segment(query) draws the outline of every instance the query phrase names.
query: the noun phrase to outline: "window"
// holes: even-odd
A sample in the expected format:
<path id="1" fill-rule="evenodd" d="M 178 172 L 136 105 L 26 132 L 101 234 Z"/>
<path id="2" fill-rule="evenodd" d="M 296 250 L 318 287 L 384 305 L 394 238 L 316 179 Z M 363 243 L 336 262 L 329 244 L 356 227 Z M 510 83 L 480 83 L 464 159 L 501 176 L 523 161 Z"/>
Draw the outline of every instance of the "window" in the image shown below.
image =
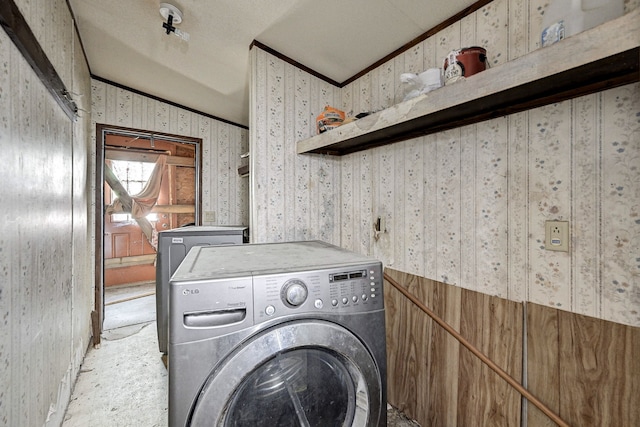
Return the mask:
<path id="1" fill-rule="evenodd" d="M 111 160 L 111 168 L 114 173 L 127 191 L 129 195 L 134 196 L 140 193 L 149 179 L 155 166 L 155 163 L 147 162 L 130 161 L 120 160 Z M 111 214 L 111 222 L 127 222 L 132 221 L 131 214 L 126 213 Z M 157 221 L 159 216 L 155 213 L 151 213 L 145 217 L 150 221 Z M 115 199 L 118 195 L 111 189 L 111 200 Z"/>

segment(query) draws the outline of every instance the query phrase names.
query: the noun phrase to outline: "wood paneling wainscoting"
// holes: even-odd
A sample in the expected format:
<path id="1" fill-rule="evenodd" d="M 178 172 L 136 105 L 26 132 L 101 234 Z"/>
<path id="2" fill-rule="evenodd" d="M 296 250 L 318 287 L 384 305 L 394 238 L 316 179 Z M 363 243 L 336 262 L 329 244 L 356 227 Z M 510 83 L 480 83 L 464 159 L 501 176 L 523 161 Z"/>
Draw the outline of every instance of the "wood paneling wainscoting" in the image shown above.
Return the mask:
<path id="1" fill-rule="evenodd" d="M 629 326 L 558 310 L 553 308 L 527 303 L 528 341 L 527 362 L 529 390 L 549 406 L 572 426 L 640 426 L 640 329 Z M 553 426 L 554 424 L 532 405 L 527 405 L 529 426 Z"/>
<path id="2" fill-rule="evenodd" d="M 520 395 L 476 358 L 464 347 L 398 291 L 388 284 L 385 289 L 387 329 L 388 401 L 424 426 L 520 426 Z M 522 362 L 522 306 L 516 303 L 386 268 L 388 274 L 456 330 L 515 379 L 521 382 Z"/>
<path id="3" fill-rule="evenodd" d="M 579 315 L 529 303 L 525 304 L 487 295 L 387 268 L 386 273 L 400 284 L 516 380 L 522 382 L 523 363 L 526 363 L 528 390 L 572 426 L 635 426 L 640 418 L 640 356 L 640 329 Z M 387 330 L 388 401 L 424 426 L 551 426 L 556 425 L 531 404 L 527 405 L 523 421 L 521 395 L 497 375 L 397 290 L 387 283 L 385 290 Z M 522 348 L 526 332 L 527 337 L 525 355 Z M 524 327 L 525 314 L 527 320 L 526 331 Z"/>

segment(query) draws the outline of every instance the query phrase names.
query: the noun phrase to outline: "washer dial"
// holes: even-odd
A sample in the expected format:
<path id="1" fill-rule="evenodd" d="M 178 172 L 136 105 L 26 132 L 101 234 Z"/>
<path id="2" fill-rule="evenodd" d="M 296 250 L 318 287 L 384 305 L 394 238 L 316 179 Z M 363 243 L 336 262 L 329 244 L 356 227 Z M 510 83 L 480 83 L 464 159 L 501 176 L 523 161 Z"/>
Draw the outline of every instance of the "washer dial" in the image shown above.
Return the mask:
<path id="1" fill-rule="evenodd" d="M 291 279 L 284 284 L 281 290 L 281 299 L 287 306 L 292 307 L 298 307 L 303 304 L 306 300 L 308 295 L 308 291 L 306 286 L 304 282 L 298 279 Z"/>

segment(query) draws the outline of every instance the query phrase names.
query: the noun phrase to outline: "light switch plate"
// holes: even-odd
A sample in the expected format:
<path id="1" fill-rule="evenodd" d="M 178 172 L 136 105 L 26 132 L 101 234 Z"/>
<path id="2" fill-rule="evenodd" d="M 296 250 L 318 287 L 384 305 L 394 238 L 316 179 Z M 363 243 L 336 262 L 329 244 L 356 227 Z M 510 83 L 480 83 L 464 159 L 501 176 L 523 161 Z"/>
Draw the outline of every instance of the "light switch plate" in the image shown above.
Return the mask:
<path id="1" fill-rule="evenodd" d="M 545 221 L 545 250 L 568 252 L 569 250 L 569 221 Z"/>

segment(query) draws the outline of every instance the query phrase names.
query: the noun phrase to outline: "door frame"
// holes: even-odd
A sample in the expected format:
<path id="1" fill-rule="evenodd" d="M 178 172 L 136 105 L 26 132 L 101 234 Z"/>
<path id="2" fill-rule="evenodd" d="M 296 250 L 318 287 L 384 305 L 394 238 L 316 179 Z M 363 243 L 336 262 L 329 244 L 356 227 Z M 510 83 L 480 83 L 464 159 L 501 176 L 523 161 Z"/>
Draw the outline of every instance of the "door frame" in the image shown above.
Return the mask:
<path id="1" fill-rule="evenodd" d="M 152 140 L 156 138 L 171 142 L 190 144 L 195 145 L 195 163 L 196 169 L 195 173 L 196 197 L 195 221 L 196 225 L 201 225 L 202 199 L 202 138 L 184 136 L 97 123 L 96 128 L 96 157 L 95 190 L 95 299 L 94 308 L 91 315 L 94 346 L 101 343 L 101 333 L 103 329 L 105 307 L 104 302 L 104 214 L 105 210 L 104 183 L 105 140 L 107 135 L 128 136 Z"/>

